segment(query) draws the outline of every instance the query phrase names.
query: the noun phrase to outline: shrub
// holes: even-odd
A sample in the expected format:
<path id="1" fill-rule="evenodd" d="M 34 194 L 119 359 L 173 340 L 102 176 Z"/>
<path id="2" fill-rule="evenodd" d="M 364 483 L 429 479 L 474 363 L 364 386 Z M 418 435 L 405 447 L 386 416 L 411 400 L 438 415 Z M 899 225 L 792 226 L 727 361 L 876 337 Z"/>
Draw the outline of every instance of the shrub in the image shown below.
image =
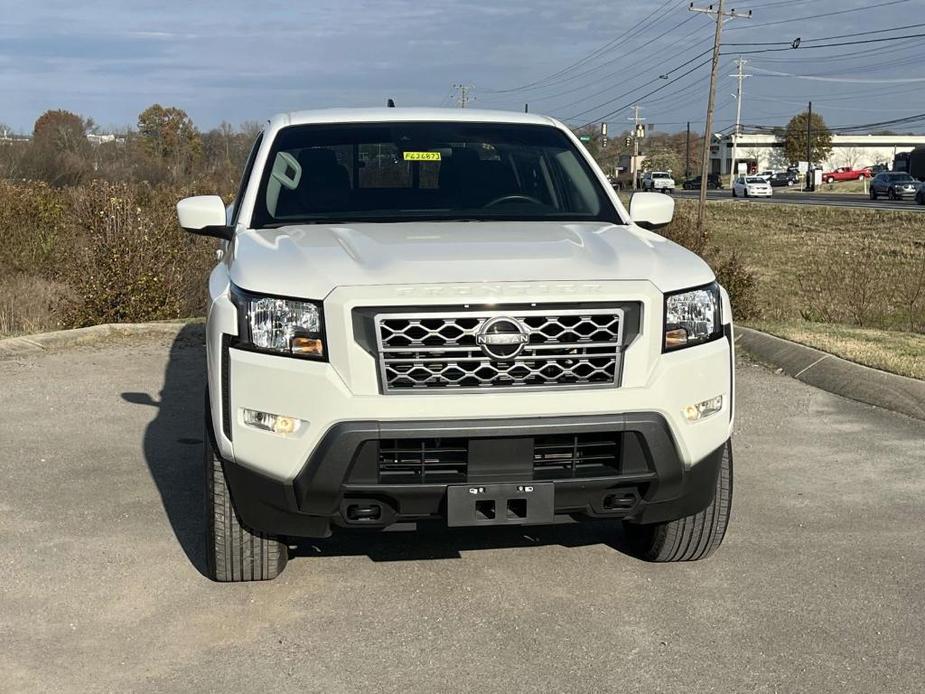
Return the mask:
<path id="1" fill-rule="evenodd" d="M 714 264 L 714 270 L 718 281 L 729 293 L 735 319 L 745 321 L 759 317 L 760 313 L 758 302 L 758 291 L 756 275 L 745 266 L 738 251 L 734 250 Z"/>
<path id="2" fill-rule="evenodd" d="M 178 191 L 95 181 L 90 185 L 71 190 L 71 207 L 75 229 L 81 240 L 80 247 L 68 261 L 61 263 L 62 275 L 75 293 L 63 314 L 66 325 L 76 327 L 98 323 L 143 321 L 184 317 L 202 313 L 205 305 L 204 280 L 213 259 L 213 243 L 187 235 L 177 226 L 174 209 Z"/>
<path id="3" fill-rule="evenodd" d="M 735 249 L 728 253 L 723 253 L 717 245 L 709 243 L 698 231 L 694 206 L 677 206 L 675 216 L 672 221 L 661 233 L 666 237 L 703 257 L 712 267 L 719 283 L 728 291 L 736 320 L 748 320 L 758 317 L 760 313 L 758 301 L 758 282 L 756 274 L 746 267 L 746 261 L 741 252 Z"/>
<path id="4" fill-rule="evenodd" d="M 66 244 L 65 225 L 67 221 L 67 197 L 64 192 L 41 182 L 11 183 L 0 180 L 0 228 L 3 232 L 3 241 L 0 245 L 0 271 L 4 274 L 27 273 L 49 278 L 54 277 L 55 269 L 51 259 L 60 253 L 61 244 Z"/>

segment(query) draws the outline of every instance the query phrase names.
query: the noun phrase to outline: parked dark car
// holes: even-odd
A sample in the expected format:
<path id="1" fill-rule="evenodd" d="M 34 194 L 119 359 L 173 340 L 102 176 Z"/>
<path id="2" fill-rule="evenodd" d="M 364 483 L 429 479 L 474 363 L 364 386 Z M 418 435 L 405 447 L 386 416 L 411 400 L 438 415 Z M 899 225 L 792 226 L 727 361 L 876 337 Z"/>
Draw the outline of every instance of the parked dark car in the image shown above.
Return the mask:
<path id="1" fill-rule="evenodd" d="M 920 205 L 925 205 L 925 183 L 921 183 L 918 188 L 915 198 L 916 203 Z"/>
<path id="2" fill-rule="evenodd" d="M 871 182 L 870 193 L 870 198 L 875 201 L 880 195 L 884 195 L 893 200 L 901 199 L 915 196 L 919 187 L 918 181 L 909 174 L 895 171 L 879 173 Z"/>
<path id="3" fill-rule="evenodd" d="M 769 178 L 769 182 L 772 187 L 787 187 L 795 185 L 799 182 L 799 175 L 791 172 L 779 172 L 774 174 Z"/>
<path id="4" fill-rule="evenodd" d="M 701 188 L 702 176 L 697 176 L 685 180 L 682 185 L 683 189 L 688 190 L 693 190 Z M 722 182 L 722 178 L 717 174 L 709 174 L 707 181 L 707 189 L 720 189 L 723 187 Z"/>

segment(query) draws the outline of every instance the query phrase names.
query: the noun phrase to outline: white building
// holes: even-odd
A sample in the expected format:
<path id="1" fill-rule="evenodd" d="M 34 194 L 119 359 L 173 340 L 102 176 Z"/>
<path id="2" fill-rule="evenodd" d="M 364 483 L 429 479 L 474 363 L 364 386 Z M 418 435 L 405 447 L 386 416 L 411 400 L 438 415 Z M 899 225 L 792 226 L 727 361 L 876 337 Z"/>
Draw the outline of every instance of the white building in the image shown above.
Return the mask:
<path id="1" fill-rule="evenodd" d="M 832 136 L 832 151 L 826 162 L 813 162 L 825 170 L 846 166 L 859 167 L 886 164 L 891 166 L 896 154 L 911 151 L 918 146 L 925 146 L 925 135 L 837 135 Z M 747 163 L 750 171 L 777 170 L 785 169 L 792 163 L 785 158 L 782 140 L 776 135 L 769 133 L 742 133 L 738 138 L 737 161 Z M 711 145 L 711 171 L 727 176 L 731 169 L 733 136 L 729 134 L 721 137 Z"/>
<path id="2" fill-rule="evenodd" d="M 125 138 L 117 136 L 114 134 L 103 134 L 87 133 L 87 139 L 93 144 L 100 145 L 100 144 L 112 142 L 123 143 Z"/>

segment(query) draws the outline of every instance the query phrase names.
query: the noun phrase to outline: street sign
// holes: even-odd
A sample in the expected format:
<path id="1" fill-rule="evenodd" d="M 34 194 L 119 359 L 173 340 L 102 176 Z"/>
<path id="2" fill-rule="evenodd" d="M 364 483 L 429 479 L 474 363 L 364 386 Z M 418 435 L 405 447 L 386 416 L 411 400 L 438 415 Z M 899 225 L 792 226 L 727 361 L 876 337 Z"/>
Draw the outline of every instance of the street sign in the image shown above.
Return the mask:
<path id="1" fill-rule="evenodd" d="M 591 136 L 587 135 L 583 135 L 578 139 L 583 142 L 588 142 L 592 140 Z"/>
<path id="2" fill-rule="evenodd" d="M 809 171 L 809 166 L 808 162 L 804 161 L 798 161 L 798 170 L 800 174 L 805 174 Z"/>

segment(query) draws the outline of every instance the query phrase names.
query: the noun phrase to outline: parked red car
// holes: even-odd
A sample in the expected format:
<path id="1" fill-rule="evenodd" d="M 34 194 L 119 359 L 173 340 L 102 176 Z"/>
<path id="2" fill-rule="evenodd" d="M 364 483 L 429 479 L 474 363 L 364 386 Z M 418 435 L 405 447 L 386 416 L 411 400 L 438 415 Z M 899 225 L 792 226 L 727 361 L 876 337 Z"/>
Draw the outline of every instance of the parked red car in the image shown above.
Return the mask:
<path id="1" fill-rule="evenodd" d="M 873 178 L 872 170 L 868 167 L 857 169 L 849 167 L 840 167 L 831 172 L 823 173 L 823 180 L 827 183 L 832 183 L 838 181 L 863 180 Z"/>

